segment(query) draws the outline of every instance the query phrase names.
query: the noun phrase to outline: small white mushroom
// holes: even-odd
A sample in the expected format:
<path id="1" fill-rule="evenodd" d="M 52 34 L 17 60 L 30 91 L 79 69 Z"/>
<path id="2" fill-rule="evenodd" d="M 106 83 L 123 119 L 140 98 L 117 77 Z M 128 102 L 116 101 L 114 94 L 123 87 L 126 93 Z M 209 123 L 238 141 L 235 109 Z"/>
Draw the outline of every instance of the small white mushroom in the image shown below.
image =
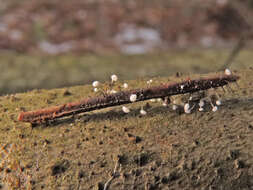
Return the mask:
<path id="1" fill-rule="evenodd" d="M 200 112 L 204 111 L 203 107 L 200 107 L 199 110 Z"/>
<path id="2" fill-rule="evenodd" d="M 142 108 L 140 111 L 141 116 L 142 115 L 146 115 L 148 113 Z"/>
<path id="3" fill-rule="evenodd" d="M 201 99 L 199 103 L 199 107 L 203 107 L 205 103 L 204 104 L 204 100 Z"/>
<path id="4" fill-rule="evenodd" d="M 219 105 L 217 106 L 221 105 L 221 100 L 217 100 L 216 103 L 216 105 Z"/>
<path id="5" fill-rule="evenodd" d="M 216 112 L 218 109 L 217 105 L 216 107 L 215 105 L 212 109 L 213 112 Z"/>
<path id="6" fill-rule="evenodd" d="M 131 94 L 130 96 L 130 100 L 131 102 L 135 102 L 137 99 L 137 95 L 135 94 Z"/>
<path id="7" fill-rule="evenodd" d="M 173 110 L 177 110 L 178 108 L 178 106 L 174 104 L 172 107 Z"/>
<path id="8" fill-rule="evenodd" d="M 228 69 L 229 68 L 225 69 L 225 75 L 231 75 L 232 74 L 230 70 Z"/>
<path id="9" fill-rule="evenodd" d="M 122 109 L 124 113 L 129 113 L 130 111 L 130 109 L 125 106 L 123 106 Z"/>
<path id="10" fill-rule="evenodd" d="M 94 88 L 94 92 L 97 92 L 98 90 L 98 88 Z"/>
<path id="11" fill-rule="evenodd" d="M 99 85 L 99 81 L 94 81 L 92 84 L 93 87 L 98 87 Z"/>
<path id="12" fill-rule="evenodd" d="M 112 76 L 111 74 L 111 78 L 112 82 L 116 82 L 118 79 L 117 75 L 113 74 Z"/>
<path id="13" fill-rule="evenodd" d="M 128 84 L 126 83 L 124 83 L 123 86 L 124 88 L 128 88 Z"/>
<path id="14" fill-rule="evenodd" d="M 192 109 L 195 107 L 195 103 L 190 109 L 190 105 L 191 104 L 187 103 L 184 105 L 184 109 L 185 113 L 191 113 Z"/>
<path id="15" fill-rule="evenodd" d="M 111 90 L 110 93 L 113 94 L 117 93 L 117 91 L 115 90 Z"/>

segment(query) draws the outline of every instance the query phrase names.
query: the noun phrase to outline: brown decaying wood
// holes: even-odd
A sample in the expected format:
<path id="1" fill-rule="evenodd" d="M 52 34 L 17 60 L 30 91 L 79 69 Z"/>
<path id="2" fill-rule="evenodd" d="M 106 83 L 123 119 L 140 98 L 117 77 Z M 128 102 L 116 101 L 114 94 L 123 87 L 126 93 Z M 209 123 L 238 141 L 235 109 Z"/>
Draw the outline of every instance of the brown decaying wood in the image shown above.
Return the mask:
<path id="1" fill-rule="evenodd" d="M 59 106 L 37 110 L 35 111 L 21 112 L 18 117 L 18 121 L 29 122 L 33 124 L 38 124 L 45 123 L 51 120 L 52 121 L 58 118 L 68 116 L 99 109 L 131 103 L 130 98 L 130 94 L 136 94 L 137 98 L 136 102 L 156 98 L 163 98 L 179 94 L 191 93 L 203 90 L 207 90 L 211 88 L 215 88 L 224 86 L 231 82 L 235 82 L 240 78 L 235 75 L 216 75 L 218 76 L 207 78 L 202 78 L 194 80 L 188 80 L 178 83 L 170 83 L 159 86 L 152 87 L 144 89 L 137 89 L 133 90 L 123 91 L 113 94 L 91 98 L 85 99 L 78 102 L 71 103 L 67 103 Z"/>

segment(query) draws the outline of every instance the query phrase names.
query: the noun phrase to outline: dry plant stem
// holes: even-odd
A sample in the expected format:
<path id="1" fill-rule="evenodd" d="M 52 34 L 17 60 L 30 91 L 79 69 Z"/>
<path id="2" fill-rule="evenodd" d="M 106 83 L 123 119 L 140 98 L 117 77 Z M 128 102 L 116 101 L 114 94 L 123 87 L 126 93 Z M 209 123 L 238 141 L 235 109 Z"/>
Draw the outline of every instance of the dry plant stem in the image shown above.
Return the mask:
<path id="1" fill-rule="evenodd" d="M 68 116 L 99 109 L 115 106 L 132 103 L 129 98 L 131 94 L 136 94 L 137 96 L 136 102 L 156 98 L 163 98 L 179 94 L 191 93 L 195 92 L 224 86 L 232 82 L 236 82 L 239 78 L 238 76 L 234 75 L 216 75 L 218 76 L 207 78 L 202 78 L 194 80 L 187 80 L 183 82 L 177 83 L 170 83 L 159 86 L 152 87 L 144 89 L 138 89 L 126 91 L 122 91 L 114 94 L 85 99 L 78 102 L 64 104 L 62 105 L 44 109 L 36 110 L 38 111 L 21 112 L 18 117 L 18 121 L 29 122 L 33 124 L 38 124 L 45 123 L 50 120 L 53 121 L 58 118 Z"/>
<path id="2" fill-rule="evenodd" d="M 233 49 L 229 56 L 224 64 L 220 69 L 220 71 L 225 70 L 225 69 L 230 67 L 237 55 L 239 55 L 240 51 L 242 50 L 245 45 L 245 37 L 242 35 L 239 40 L 235 47 Z"/>

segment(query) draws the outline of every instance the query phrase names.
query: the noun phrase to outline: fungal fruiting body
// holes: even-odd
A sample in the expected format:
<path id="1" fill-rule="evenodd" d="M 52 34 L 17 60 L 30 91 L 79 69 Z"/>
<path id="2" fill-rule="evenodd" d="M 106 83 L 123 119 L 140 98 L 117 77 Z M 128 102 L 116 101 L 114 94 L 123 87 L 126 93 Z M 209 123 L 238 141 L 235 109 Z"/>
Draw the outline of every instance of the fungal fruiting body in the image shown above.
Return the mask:
<path id="1" fill-rule="evenodd" d="M 122 110 L 124 113 L 129 113 L 130 111 L 130 109 L 125 106 L 124 107 L 123 105 Z"/>
<path id="2" fill-rule="evenodd" d="M 137 95 L 135 94 L 131 94 L 129 99 L 130 99 L 131 102 L 135 102 L 137 99 Z"/>
<path id="3" fill-rule="evenodd" d="M 151 99 L 155 99 L 168 97 L 179 94 L 193 93 L 195 92 L 207 90 L 211 88 L 215 88 L 224 86 L 236 81 L 240 78 L 234 74 L 229 75 L 223 74 L 225 75 L 218 75 L 214 77 L 196 79 L 194 80 L 187 80 L 182 82 L 176 83 L 170 83 L 159 86 L 149 87 L 148 88 L 131 90 L 117 92 L 101 96 L 85 99 L 77 102 L 64 104 L 50 108 L 42 109 L 35 111 L 21 112 L 18 117 L 19 121 L 34 123 L 38 123 L 38 124 L 57 119 L 63 117 L 90 111 L 104 108 L 132 103 Z M 185 110 L 188 112 L 194 108 L 189 108 Z M 213 108 L 213 111 L 218 109 L 217 105 L 217 108 Z"/>
<path id="4" fill-rule="evenodd" d="M 113 74 L 112 76 L 111 74 L 111 78 L 112 82 L 116 82 L 118 79 L 117 75 Z"/>
<path id="5" fill-rule="evenodd" d="M 99 82 L 98 81 L 94 81 L 92 84 L 93 87 L 98 87 L 99 86 Z"/>

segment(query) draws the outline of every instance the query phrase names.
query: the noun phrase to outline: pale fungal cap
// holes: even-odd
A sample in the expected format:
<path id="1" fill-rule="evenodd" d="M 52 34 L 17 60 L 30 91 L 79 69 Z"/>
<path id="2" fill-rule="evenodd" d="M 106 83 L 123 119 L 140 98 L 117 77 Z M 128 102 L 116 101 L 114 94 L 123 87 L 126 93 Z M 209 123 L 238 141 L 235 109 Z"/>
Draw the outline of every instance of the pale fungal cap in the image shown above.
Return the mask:
<path id="1" fill-rule="evenodd" d="M 185 113 L 191 113 L 191 110 L 196 106 L 194 105 L 193 104 L 192 108 L 190 108 L 190 104 L 188 103 L 187 102 L 184 106 L 184 109 Z"/>
<path id="2" fill-rule="evenodd" d="M 99 85 L 99 81 L 94 81 L 92 84 L 93 87 L 98 87 Z"/>
<path id="3" fill-rule="evenodd" d="M 165 107 L 169 104 L 166 103 L 164 101 L 162 105 Z"/>
<path id="4" fill-rule="evenodd" d="M 113 94 L 117 93 L 117 91 L 115 90 L 111 90 L 110 93 Z"/>
<path id="5" fill-rule="evenodd" d="M 126 83 L 124 83 L 123 86 L 124 88 L 128 88 L 128 84 Z"/>
<path id="6" fill-rule="evenodd" d="M 130 96 L 130 100 L 131 102 L 135 102 L 137 99 L 137 95 L 135 94 L 131 94 Z"/>
<path id="7" fill-rule="evenodd" d="M 157 102 L 161 102 L 162 100 L 162 98 L 157 98 L 157 100 L 156 98 Z"/>
<path id="8" fill-rule="evenodd" d="M 199 109 L 200 112 L 204 111 L 204 109 L 205 108 L 201 107 Z"/>
<path id="9" fill-rule="evenodd" d="M 216 103 L 216 105 L 219 105 L 217 106 L 221 105 L 221 100 L 217 100 Z"/>
<path id="10" fill-rule="evenodd" d="M 147 84 L 151 84 L 153 81 L 151 78 L 148 82 L 147 80 Z"/>
<path id="11" fill-rule="evenodd" d="M 185 85 L 180 85 L 180 87 L 183 91 L 184 86 Z"/>
<path id="12" fill-rule="evenodd" d="M 172 107 L 173 110 L 177 110 L 178 108 L 178 106 L 174 104 Z"/>
<path id="13" fill-rule="evenodd" d="M 230 70 L 229 69 L 225 69 L 225 75 L 231 75 L 232 74 Z"/>
<path id="14" fill-rule="evenodd" d="M 122 110 L 124 113 L 129 113 L 130 111 L 130 109 L 124 106 L 123 105 Z"/>
<path id="15" fill-rule="evenodd" d="M 148 113 L 143 109 L 141 109 L 140 112 L 141 115 L 146 115 Z"/>
<path id="16" fill-rule="evenodd" d="M 185 110 L 185 113 L 189 114 L 190 112 L 191 114 L 191 110 Z"/>
<path id="17" fill-rule="evenodd" d="M 94 88 L 94 92 L 97 92 L 99 90 L 96 88 Z"/>
<path id="18" fill-rule="evenodd" d="M 116 82 L 118 79 L 117 75 L 113 74 L 112 76 L 111 74 L 111 78 L 112 82 Z"/>
<path id="19" fill-rule="evenodd" d="M 218 109 L 217 105 L 216 107 L 215 105 L 212 109 L 213 112 L 216 112 Z"/>
<path id="20" fill-rule="evenodd" d="M 184 110 L 189 110 L 190 108 L 189 102 L 188 104 L 187 102 L 184 106 Z"/>
<path id="21" fill-rule="evenodd" d="M 201 99 L 199 103 L 199 107 L 203 107 L 205 103 L 204 104 L 204 100 Z"/>

